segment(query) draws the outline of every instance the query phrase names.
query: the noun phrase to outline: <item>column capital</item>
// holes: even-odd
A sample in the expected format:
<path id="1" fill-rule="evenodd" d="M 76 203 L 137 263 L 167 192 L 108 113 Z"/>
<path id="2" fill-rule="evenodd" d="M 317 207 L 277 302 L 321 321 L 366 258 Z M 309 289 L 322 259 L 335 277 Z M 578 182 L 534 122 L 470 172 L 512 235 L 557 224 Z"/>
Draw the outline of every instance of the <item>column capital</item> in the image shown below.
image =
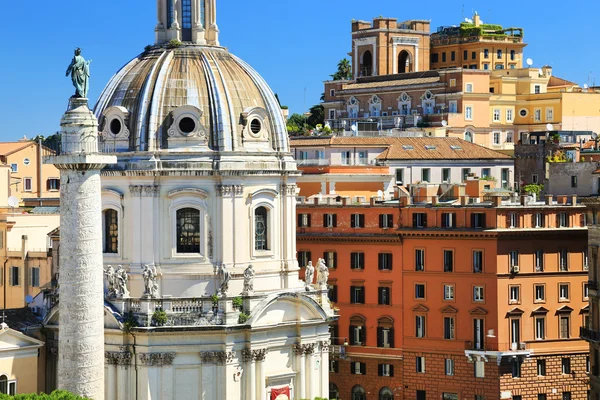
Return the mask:
<path id="1" fill-rule="evenodd" d="M 174 353 L 140 353 L 140 360 L 143 366 L 157 366 L 161 367 L 163 366 L 172 365 L 174 359 L 176 354 Z"/>
<path id="2" fill-rule="evenodd" d="M 301 355 L 309 355 L 313 354 L 316 346 L 316 343 L 312 343 L 308 344 L 295 344 L 293 345 L 294 351 L 296 354 Z"/>
<path id="3" fill-rule="evenodd" d="M 232 362 L 235 357 L 235 351 L 209 351 L 205 352 L 201 352 L 200 355 L 203 363 L 208 363 L 213 364 L 224 365 Z"/>

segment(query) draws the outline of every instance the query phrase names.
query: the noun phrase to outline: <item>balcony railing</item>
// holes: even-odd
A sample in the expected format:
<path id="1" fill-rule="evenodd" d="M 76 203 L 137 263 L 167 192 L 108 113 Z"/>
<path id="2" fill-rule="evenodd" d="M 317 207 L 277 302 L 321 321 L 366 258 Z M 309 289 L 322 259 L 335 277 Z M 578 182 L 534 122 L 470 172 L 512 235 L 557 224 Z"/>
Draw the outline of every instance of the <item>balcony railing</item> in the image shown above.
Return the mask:
<path id="1" fill-rule="evenodd" d="M 105 141 L 101 137 L 84 140 L 75 140 L 77 139 L 62 137 L 61 141 L 43 146 L 43 156 L 76 155 L 85 155 L 103 153 L 116 153 L 130 151 L 126 143 L 110 140 Z"/>
<path id="2" fill-rule="evenodd" d="M 592 290 L 598 291 L 599 289 L 599 282 L 590 280 L 588 282 L 588 287 L 591 291 Z"/>
<path id="3" fill-rule="evenodd" d="M 486 352 L 508 352 L 527 351 L 527 344 L 523 342 L 519 343 L 486 343 L 488 342 L 481 343 L 477 343 L 473 341 L 467 341 L 465 346 L 465 350 L 479 351 Z"/>
<path id="4" fill-rule="evenodd" d="M 600 332 L 598 331 L 593 330 L 589 328 L 584 327 L 580 327 L 580 337 L 585 340 L 595 342 L 600 342 Z"/>
<path id="5" fill-rule="evenodd" d="M 164 311 L 167 317 L 167 320 L 164 326 L 199 326 L 222 325 L 225 320 L 226 298 L 215 305 L 211 299 L 187 299 L 183 298 L 173 299 L 132 299 L 125 299 L 124 313 L 131 313 L 140 327 L 146 327 L 153 326 L 153 322 L 152 317 L 156 311 Z M 237 312 L 233 310 L 231 312 Z"/>

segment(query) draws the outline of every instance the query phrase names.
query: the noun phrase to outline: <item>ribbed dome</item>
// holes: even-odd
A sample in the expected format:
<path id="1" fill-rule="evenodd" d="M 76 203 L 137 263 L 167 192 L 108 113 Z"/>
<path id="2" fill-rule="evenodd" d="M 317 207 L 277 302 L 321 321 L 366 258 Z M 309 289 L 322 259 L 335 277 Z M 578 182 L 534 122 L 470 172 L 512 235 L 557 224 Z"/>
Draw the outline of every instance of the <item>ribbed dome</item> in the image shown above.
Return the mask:
<path id="1" fill-rule="evenodd" d="M 113 76 L 101 95 L 94 111 L 100 123 L 100 129 L 105 145 L 112 145 L 115 151 L 146 151 L 169 150 L 226 151 L 289 152 L 289 145 L 285 122 L 279 105 L 273 93 L 262 77 L 247 64 L 223 48 L 192 45 L 175 48 L 156 47 L 151 49 L 132 60 Z"/>

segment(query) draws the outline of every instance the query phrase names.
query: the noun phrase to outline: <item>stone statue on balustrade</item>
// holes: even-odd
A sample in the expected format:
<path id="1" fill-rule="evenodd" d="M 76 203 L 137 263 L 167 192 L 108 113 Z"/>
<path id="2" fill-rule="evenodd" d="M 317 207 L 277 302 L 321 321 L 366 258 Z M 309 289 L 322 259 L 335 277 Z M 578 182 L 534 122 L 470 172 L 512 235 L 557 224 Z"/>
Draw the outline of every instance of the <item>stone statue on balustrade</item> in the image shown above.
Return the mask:
<path id="1" fill-rule="evenodd" d="M 312 266 L 312 261 L 309 261 L 307 266 L 305 268 L 305 286 L 306 290 L 310 290 L 313 282 L 315 271 L 315 269 L 313 265 Z"/>
<path id="2" fill-rule="evenodd" d="M 107 297 L 110 299 L 115 299 L 116 297 L 115 280 L 115 273 L 114 268 L 110 265 L 108 265 L 107 269 L 104 270 L 104 275 L 106 276 L 107 284 Z"/>
<path id="3" fill-rule="evenodd" d="M 326 287 L 329 275 L 329 269 L 325 263 L 323 259 L 319 259 L 317 267 L 318 273 L 317 281 L 317 285 L 321 288 Z"/>
<path id="4" fill-rule="evenodd" d="M 114 275 L 114 284 L 113 284 L 116 294 L 116 298 L 118 299 L 129 298 L 129 292 L 127 287 L 128 281 L 128 274 L 124 269 L 122 265 L 119 265 Z"/>
<path id="5" fill-rule="evenodd" d="M 144 292 L 142 297 L 146 299 L 154 298 L 158 298 L 158 286 L 157 279 L 158 275 L 156 270 L 156 266 L 145 265 L 143 271 L 142 275 L 144 282 Z"/>
<path id="6" fill-rule="evenodd" d="M 222 264 L 219 268 L 219 275 L 222 281 L 219 291 L 220 296 L 227 296 L 227 292 L 229 288 L 229 283 L 231 279 L 231 275 L 229 271 L 227 269 L 226 265 Z"/>
<path id="7" fill-rule="evenodd" d="M 248 296 L 246 295 L 251 295 L 254 291 L 254 284 L 255 272 L 252 265 L 249 265 L 244 272 L 244 277 L 243 290 L 242 294 Z"/>
<path id="8" fill-rule="evenodd" d="M 81 55 L 81 49 L 77 48 L 74 52 L 74 56 L 66 72 L 66 76 L 71 75 L 72 82 L 75 89 L 75 94 L 71 97 L 78 98 L 87 98 L 88 91 L 89 87 L 90 67 L 91 60 L 87 62 Z"/>

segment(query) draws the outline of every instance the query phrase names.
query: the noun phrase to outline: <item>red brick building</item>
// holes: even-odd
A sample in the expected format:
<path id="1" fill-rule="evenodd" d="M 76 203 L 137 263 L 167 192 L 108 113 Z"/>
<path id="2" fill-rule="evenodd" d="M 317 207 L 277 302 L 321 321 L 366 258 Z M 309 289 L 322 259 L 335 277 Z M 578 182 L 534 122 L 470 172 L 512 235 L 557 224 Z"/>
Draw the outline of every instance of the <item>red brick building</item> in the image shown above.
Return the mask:
<path id="1" fill-rule="evenodd" d="M 529 199 L 503 199 L 499 197 L 483 197 L 470 200 L 465 196 L 454 199 L 431 197 L 421 204 L 412 204 L 409 198 L 384 203 L 358 204 L 347 198 L 334 198 L 298 204 L 298 258 L 301 265 L 323 258 L 330 267 L 330 297 L 339 309 L 340 319 L 332 329 L 334 349 L 330 366 L 331 398 L 350 399 L 477 399 L 554 400 L 585 399 L 587 395 L 588 346 L 579 338 L 579 328 L 587 322 L 587 232 L 583 219 L 584 208 L 565 197 L 534 202 Z"/>

